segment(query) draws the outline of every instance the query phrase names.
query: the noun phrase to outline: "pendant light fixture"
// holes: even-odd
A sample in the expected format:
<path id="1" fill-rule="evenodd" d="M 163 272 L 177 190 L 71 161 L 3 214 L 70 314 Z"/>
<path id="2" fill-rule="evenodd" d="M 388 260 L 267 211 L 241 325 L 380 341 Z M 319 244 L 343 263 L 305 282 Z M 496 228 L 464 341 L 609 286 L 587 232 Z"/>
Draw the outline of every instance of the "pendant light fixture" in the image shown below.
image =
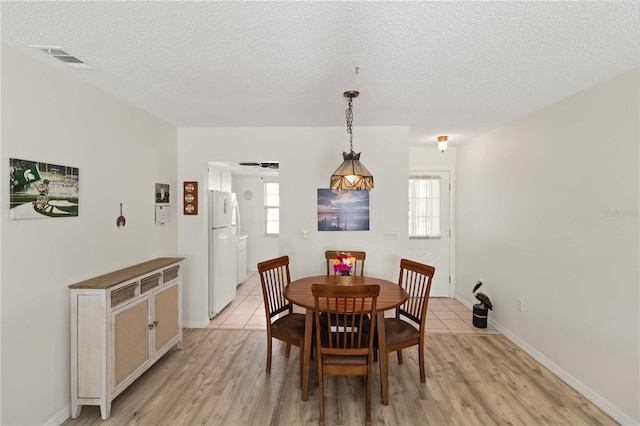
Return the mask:
<path id="1" fill-rule="evenodd" d="M 438 139 L 438 148 L 443 152 L 447 149 L 448 145 L 448 136 L 438 136 L 437 141 Z"/>
<path id="2" fill-rule="evenodd" d="M 361 153 L 355 153 L 353 150 L 353 134 L 352 125 L 353 121 L 352 100 L 360 95 L 358 91 L 348 91 L 343 94 L 348 100 L 348 107 L 346 111 L 347 132 L 350 137 L 350 153 L 343 152 L 343 162 L 336 170 L 331 177 L 330 188 L 334 190 L 369 190 L 374 187 L 373 180 L 373 176 L 359 160 Z"/>

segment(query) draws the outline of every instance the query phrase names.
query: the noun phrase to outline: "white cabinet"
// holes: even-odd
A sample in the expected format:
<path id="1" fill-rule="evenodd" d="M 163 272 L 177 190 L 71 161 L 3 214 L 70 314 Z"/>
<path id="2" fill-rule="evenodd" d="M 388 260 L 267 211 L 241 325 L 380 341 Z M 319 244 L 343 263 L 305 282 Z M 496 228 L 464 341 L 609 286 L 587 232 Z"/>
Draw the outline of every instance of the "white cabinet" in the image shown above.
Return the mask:
<path id="1" fill-rule="evenodd" d="M 237 244 L 237 278 L 238 284 L 242 283 L 246 280 L 247 274 L 247 245 L 248 235 L 242 235 L 238 237 Z"/>
<path id="2" fill-rule="evenodd" d="M 221 191 L 226 192 L 232 192 L 232 175 L 230 171 L 228 170 L 222 170 L 221 173 Z"/>
<path id="3" fill-rule="evenodd" d="M 232 192 L 232 176 L 231 171 L 220 167 L 209 166 L 209 190 L 218 190 L 224 192 Z"/>
<path id="4" fill-rule="evenodd" d="M 181 277 L 180 266 L 183 258 L 160 258 L 68 286 L 71 290 L 71 400 L 72 418 L 78 417 L 83 405 L 100 405 L 102 420 L 110 416 L 111 401 L 169 350 L 175 346 L 182 349 L 181 304 Z"/>

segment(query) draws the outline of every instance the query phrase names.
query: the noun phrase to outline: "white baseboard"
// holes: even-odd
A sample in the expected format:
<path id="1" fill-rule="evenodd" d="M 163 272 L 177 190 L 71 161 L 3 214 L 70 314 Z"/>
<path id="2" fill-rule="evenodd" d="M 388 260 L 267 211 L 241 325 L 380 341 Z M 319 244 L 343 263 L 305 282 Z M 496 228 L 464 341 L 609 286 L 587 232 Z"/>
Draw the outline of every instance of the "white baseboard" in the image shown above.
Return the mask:
<path id="1" fill-rule="evenodd" d="M 615 420 L 622 425 L 638 425 L 639 423 L 612 404 L 604 398 L 585 385 L 534 348 L 522 340 L 507 328 L 498 323 L 489 317 L 489 324 L 497 330 L 559 378 Z M 469 301 L 457 296 L 455 298 L 466 306 L 471 310 L 473 304 Z"/>
<path id="2" fill-rule="evenodd" d="M 209 325 L 209 321 L 204 320 L 202 321 L 184 321 L 183 319 L 182 323 L 182 327 L 185 328 L 205 328 Z"/>
<path id="3" fill-rule="evenodd" d="M 46 426 L 58 426 L 65 422 L 65 421 L 71 417 L 71 405 L 69 404 L 62 410 L 52 418 L 46 422 L 45 423 Z"/>

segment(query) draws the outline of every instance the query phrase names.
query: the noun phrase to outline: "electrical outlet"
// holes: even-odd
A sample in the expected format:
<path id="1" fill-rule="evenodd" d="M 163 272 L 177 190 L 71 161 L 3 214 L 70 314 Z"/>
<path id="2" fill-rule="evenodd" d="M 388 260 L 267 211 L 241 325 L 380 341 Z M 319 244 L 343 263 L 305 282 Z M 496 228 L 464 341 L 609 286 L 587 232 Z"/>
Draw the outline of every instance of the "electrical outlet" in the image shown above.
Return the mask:
<path id="1" fill-rule="evenodd" d="M 383 239 L 386 240 L 397 240 L 398 238 L 398 233 L 394 231 L 386 231 L 385 233 L 384 231 Z"/>
<path id="2" fill-rule="evenodd" d="M 523 312 L 524 308 L 523 298 L 518 298 L 516 299 L 517 303 L 517 309 L 519 312 Z"/>
<path id="3" fill-rule="evenodd" d="M 303 229 L 304 230 L 300 230 L 300 238 L 303 239 L 310 239 L 310 235 L 309 230 Z"/>

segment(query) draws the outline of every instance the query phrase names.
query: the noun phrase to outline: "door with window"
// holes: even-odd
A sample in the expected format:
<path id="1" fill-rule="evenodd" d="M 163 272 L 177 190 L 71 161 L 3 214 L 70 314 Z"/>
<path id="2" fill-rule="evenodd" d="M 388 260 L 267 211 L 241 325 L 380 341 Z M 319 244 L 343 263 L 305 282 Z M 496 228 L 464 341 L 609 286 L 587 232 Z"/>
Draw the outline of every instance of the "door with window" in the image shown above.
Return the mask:
<path id="1" fill-rule="evenodd" d="M 413 172 L 409 177 L 409 259 L 434 266 L 436 270 L 432 284 L 430 296 L 435 297 L 453 297 L 450 282 L 450 232 L 449 207 L 450 197 L 449 172 L 431 172 L 417 173 Z"/>

